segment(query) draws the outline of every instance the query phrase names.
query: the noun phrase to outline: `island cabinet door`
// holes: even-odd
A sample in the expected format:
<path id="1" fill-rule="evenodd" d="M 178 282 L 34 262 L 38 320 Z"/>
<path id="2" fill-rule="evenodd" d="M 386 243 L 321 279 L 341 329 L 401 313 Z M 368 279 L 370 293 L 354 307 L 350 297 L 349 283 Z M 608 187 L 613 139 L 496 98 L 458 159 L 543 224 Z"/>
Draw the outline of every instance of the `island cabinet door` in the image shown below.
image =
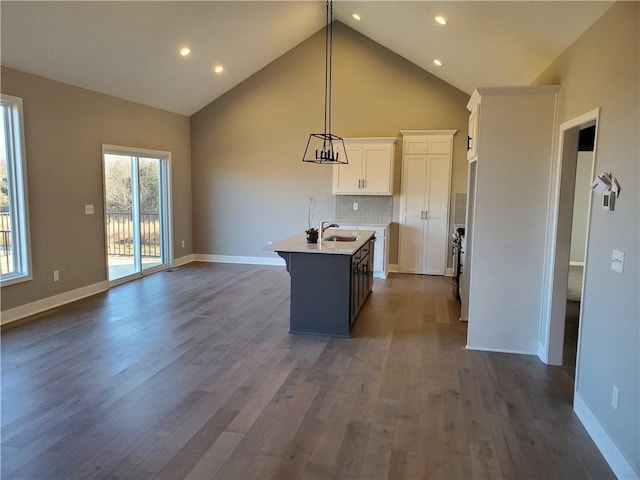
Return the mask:
<path id="1" fill-rule="evenodd" d="M 360 277 L 361 281 L 360 288 L 360 309 L 364 305 L 364 301 L 365 302 L 370 291 L 369 281 L 370 263 L 371 255 L 368 251 L 361 260 L 361 273 Z"/>
<path id="2" fill-rule="evenodd" d="M 359 286 L 360 250 L 351 257 L 351 274 L 350 297 L 350 318 L 349 322 L 352 326 L 359 311 Z"/>
<path id="3" fill-rule="evenodd" d="M 370 253 L 367 265 L 367 269 L 366 280 L 367 285 L 366 289 L 367 295 L 372 292 L 373 284 L 374 273 L 375 267 L 374 268 L 375 263 L 376 249 L 375 251 L 376 239 L 374 238 L 369 242 L 369 246 Z"/>

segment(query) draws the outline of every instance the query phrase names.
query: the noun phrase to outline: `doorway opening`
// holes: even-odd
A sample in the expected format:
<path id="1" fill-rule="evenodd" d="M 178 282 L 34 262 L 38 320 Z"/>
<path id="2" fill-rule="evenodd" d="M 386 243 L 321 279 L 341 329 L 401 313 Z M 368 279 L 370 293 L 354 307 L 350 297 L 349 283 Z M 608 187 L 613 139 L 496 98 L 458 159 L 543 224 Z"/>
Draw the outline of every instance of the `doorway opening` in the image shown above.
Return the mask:
<path id="1" fill-rule="evenodd" d="M 547 248 L 545 259 L 545 286 L 540 337 L 540 358 L 548 364 L 568 366 L 575 379 L 575 367 L 579 361 L 580 306 L 583 298 L 587 266 L 586 261 L 589 233 L 589 222 L 591 207 L 591 181 L 594 175 L 599 110 L 595 110 L 560 125 L 559 153 L 554 165 L 552 183 Z"/>
<path id="2" fill-rule="evenodd" d="M 595 124 L 579 130 L 578 148 L 575 174 L 570 251 L 565 322 L 563 364 L 575 380 L 575 372 L 580 312 L 584 271 L 586 238 L 589 203 L 591 199 L 591 187 L 593 171 L 595 134 Z"/>
<path id="3" fill-rule="evenodd" d="M 169 208 L 169 153 L 103 145 L 104 190 L 105 194 L 105 224 L 108 277 L 110 285 L 121 283 L 168 267 L 171 262 L 171 230 Z"/>

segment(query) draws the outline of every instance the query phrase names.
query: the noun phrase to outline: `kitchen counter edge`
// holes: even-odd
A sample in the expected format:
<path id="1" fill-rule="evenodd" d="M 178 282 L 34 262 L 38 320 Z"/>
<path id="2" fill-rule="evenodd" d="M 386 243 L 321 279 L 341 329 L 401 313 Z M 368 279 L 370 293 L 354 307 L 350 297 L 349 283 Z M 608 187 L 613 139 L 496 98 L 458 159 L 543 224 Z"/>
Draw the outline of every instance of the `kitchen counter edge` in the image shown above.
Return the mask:
<path id="1" fill-rule="evenodd" d="M 376 231 L 362 230 L 358 230 L 357 240 L 350 242 L 344 242 L 322 241 L 320 239 L 314 244 L 306 243 L 306 234 L 302 232 L 281 240 L 272 243 L 264 248 L 276 252 L 288 252 L 318 254 L 327 254 L 352 255 L 358 251 L 361 247 L 375 235 Z M 344 230 L 336 229 L 329 229 L 325 231 L 325 237 L 336 234 L 344 234 Z"/>

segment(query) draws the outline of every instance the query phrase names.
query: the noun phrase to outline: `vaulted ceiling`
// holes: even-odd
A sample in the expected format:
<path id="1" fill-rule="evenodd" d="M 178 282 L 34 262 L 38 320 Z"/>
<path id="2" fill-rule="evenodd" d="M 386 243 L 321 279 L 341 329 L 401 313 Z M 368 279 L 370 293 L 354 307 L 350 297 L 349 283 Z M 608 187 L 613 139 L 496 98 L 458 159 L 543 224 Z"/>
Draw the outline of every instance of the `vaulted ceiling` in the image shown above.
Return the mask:
<path id="1" fill-rule="evenodd" d="M 0 60 L 3 65 L 100 92 L 185 115 L 191 115 L 321 29 L 325 23 L 325 1 L 260 1 L 60 2 L 56 1 L 30 2 L 2 0 L 1 5 L 1 41 Z M 611 6 L 612 2 L 584 1 L 458 1 L 442 2 L 420 1 L 335 1 L 333 17 L 470 95 L 475 86 L 528 85 Z M 443 15 L 449 23 L 443 27 L 433 20 L 436 15 Z M 190 47 L 191 53 L 183 58 L 178 52 L 184 46 Z M 215 74 L 211 69 L 218 64 L 225 66 L 223 73 Z M 435 57 L 443 61 L 441 68 L 433 64 Z M 352 13 L 359 13 L 361 20 L 354 19 Z"/>

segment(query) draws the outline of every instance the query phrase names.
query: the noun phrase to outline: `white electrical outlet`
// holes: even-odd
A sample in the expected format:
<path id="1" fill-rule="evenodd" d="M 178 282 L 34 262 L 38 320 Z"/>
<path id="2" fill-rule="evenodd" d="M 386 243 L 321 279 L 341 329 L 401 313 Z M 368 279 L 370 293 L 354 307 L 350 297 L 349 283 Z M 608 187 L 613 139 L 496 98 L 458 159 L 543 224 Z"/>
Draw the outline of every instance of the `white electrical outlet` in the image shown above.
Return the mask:
<path id="1" fill-rule="evenodd" d="M 183 239 L 181 243 L 182 248 L 185 248 L 185 242 Z"/>
<path id="2" fill-rule="evenodd" d="M 85 207 L 85 214 L 88 215 L 94 214 L 94 205 L 92 204 L 86 204 Z"/>
<path id="3" fill-rule="evenodd" d="M 53 281 L 55 282 L 59 281 L 60 277 L 59 276 L 59 272 L 58 270 L 54 270 L 53 273 Z"/>
<path id="4" fill-rule="evenodd" d="M 611 269 L 616 272 L 621 274 L 623 273 L 624 257 L 624 253 L 620 251 L 614 249 L 612 252 Z"/>
<path id="5" fill-rule="evenodd" d="M 353 209 L 354 211 L 358 211 L 359 207 L 358 203 L 356 202 L 354 202 L 353 205 Z"/>
<path id="6" fill-rule="evenodd" d="M 612 389 L 611 402 L 612 407 L 617 411 L 618 410 L 619 396 L 619 391 L 618 387 L 614 385 Z"/>

